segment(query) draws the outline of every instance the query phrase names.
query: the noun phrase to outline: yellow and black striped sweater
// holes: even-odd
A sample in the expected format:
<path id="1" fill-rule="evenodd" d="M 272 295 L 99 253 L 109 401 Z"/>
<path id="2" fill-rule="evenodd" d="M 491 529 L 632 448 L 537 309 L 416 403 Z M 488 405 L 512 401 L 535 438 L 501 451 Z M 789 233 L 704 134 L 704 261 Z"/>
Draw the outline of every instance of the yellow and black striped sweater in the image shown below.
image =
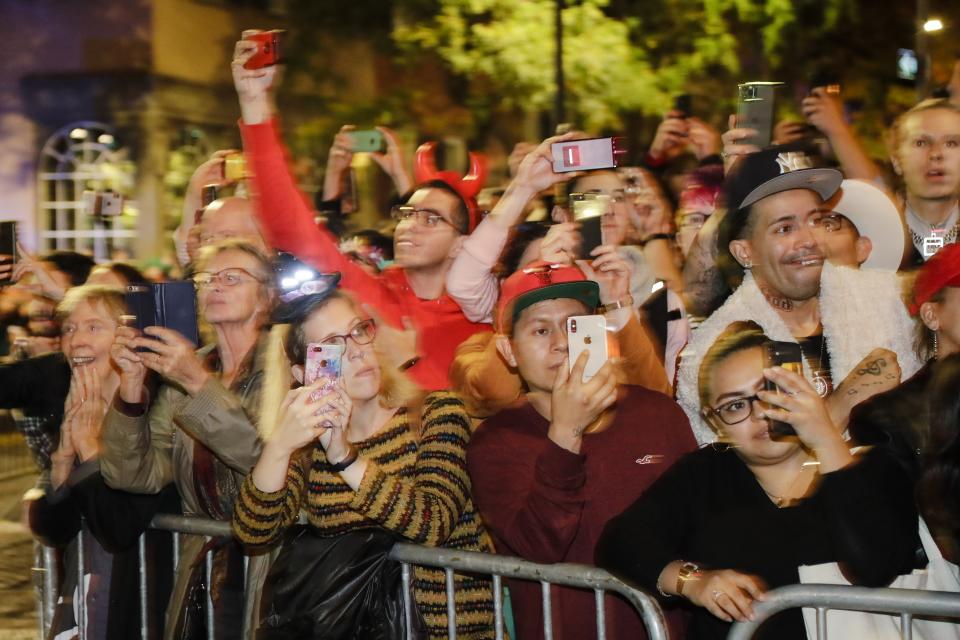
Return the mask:
<path id="1" fill-rule="evenodd" d="M 269 494 L 258 490 L 249 475 L 244 483 L 234 509 L 233 532 L 242 543 L 253 546 L 269 545 L 279 540 L 285 530 L 297 520 L 301 507 L 306 510 L 309 522 L 322 535 L 333 535 L 377 525 L 422 545 L 493 552 L 493 544 L 483 527 L 471 497 L 465 450 L 469 439 L 469 420 L 461 400 L 451 392 L 433 392 L 426 397 L 421 410 L 419 438 L 414 436 L 406 407 L 399 410 L 383 429 L 366 440 L 353 444 L 369 465 L 359 488 L 355 493 L 330 466 L 319 443 L 312 447 L 309 472 L 305 474 L 306 456 L 292 458 L 285 488 Z M 460 574 L 455 575 L 458 638 L 492 638 L 493 607 L 490 581 Z M 445 578 L 442 570 L 415 568 L 414 596 L 431 637 L 446 638 L 447 632 Z"/>

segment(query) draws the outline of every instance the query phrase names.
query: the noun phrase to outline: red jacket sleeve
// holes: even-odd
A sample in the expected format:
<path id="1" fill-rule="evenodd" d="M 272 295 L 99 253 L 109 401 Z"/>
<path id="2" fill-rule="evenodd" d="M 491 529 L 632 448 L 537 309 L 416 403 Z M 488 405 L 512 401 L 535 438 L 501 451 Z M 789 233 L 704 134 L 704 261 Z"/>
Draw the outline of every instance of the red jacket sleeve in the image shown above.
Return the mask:
<path id="1" fill-rule="evenodd" d="M 509 435 L 498 429 L 485 431 L 480 425 L 468 449 L 468 467 L 473 485 L 474 500 L 485 523 L 493 534 L 501 553 L 511 553 L 531 561 L 547 563 L 561 562 L 566 555 L 579 528 L 584 502 L 585 472 L 584 457 L 570 452 L 549 440 L 536 456 L 523 447 L 507 442 Z"/>
<path id="2" fill-rule="evenodd" d="M 240 125 L 246 155 L 253 168 L 253 188 L 255 204 L 260 225 L 268 244 L 278 249 L 292 253 L 302 260 L 325 272 L 339 271 L 342 277 L 340 286 L 356 295 L 360 300 L 375 307 L 382 316 L 393 324 L 400 325 L 398 312 L 378 277 L 369 274 L 341 254 L 334 236 L 316 224 L 314 212 L 298 188 L 290 171 L 285 152 L 275 120 L 256 125 Z"/>

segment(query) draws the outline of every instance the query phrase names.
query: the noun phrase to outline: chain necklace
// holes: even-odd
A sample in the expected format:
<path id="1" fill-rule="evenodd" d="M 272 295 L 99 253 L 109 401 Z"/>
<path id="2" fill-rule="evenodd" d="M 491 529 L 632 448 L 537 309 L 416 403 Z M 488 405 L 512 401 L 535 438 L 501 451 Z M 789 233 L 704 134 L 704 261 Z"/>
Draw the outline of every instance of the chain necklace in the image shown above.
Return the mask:
<path id="1" fill-rule="evenodd" d="M 819 327 L 820 343 L 820 351 L 818 360 L 814 361 L 810 355 L 804 351 L 801 340 L 797 340 L 802 354 L 813 374 L 812 382 L 817 393 L 821 398 L 825 397 L 830 393 L 832 385 L 827 377 L 827 373 L 823 367 L 824 354 L 826 339 L 823 334 L 822 323 Z"/>
<path id="2" fill-rule="evenodd" d="M 801 464 L 801 468 L 794 479 L 784 491 L 782 495 L 776 495 L 767 490 L 758 479 L 758 483 L 764 492 L 777 508 L 781 509 L 797 502 L 806 495 L 806 488 L 809 487 L 809 482 L 804 488 L 803 495 L 796 497 L 791 496 L 800 479 L 804 477 L 811 468 L 816 476 L 818 469 L 819 462 L 814 460 L 808 460 Z"/>
<path id="3" fill-rule="evenodd" d="M 956 243 L 960 229 L 960 205 L 955 205 L 944 220 L 940 223 L 930 223 L 921 218 L 908 203 L 906 207 L 908 227 L 913 245 L 923 256 L 925 260 L 945 245 Z M 950 220 L 954 220 L 953 224 L 949 226 Z"/>

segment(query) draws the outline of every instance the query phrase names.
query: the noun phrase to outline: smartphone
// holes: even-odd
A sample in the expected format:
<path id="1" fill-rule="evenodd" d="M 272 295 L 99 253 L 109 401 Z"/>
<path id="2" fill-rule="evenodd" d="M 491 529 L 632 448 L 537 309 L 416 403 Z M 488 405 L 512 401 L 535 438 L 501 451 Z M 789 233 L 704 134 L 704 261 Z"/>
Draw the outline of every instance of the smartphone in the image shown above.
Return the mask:
<path id="1" fill-rule="evenodd" d="M 583 375 L 584 382 L 592 378 L 608 359 L 606 323 L 604 315 L 587 315 L 583 316 L 573 316 L 567 319 L 567 330 L 569 365 L 570 371 L 584 350 L 590 353 Z"/>
<path id="2" fill-rule="evenodd" d="M 4 221 L 0 223 L 0 255 L 5 256 L 0 260 L 0 264 L 14 264 L 18 261 L 17 238 L 17 221 Z M 0 286 L 12 283 L 12 272 L 10 277 L 0 281 Z"/>
<path id="3" fill-rule="evenodd" d="M 742 139 L 742 144 L 751 144 L 762 148 L 770 146 L 774 124 L 775 110 L 775 89 L 784 84 L 779 82 L 750 82 L 738 85 L 738 96 L 737 127 L 742 128 L 748 128 L 757 130 L 757 135 Z"/>
<path id="4" fill-rule="evenodd" d="M 627 152 L 624 138 L 616 137 L 608 137 L 557 142 L 551 145 L 551 152 L 553 160 L 553 170 L 557 173 L 603 169 L 610 169 L 618 166 L 622 158 Z"/>
<path id="5" fill-rule="evenodd" d="M 242 152 L 234 152 L 226 155 L 221 166 L 224 179 L 233 182 L 238 182 L 249 177 L 246 166 L 245 158 Z"/>
<path id="6" fill-rule="evenodd" d="M 800 345 L 796 343 L 775 341 L 768 341 L 765 346 L 764 366 L 768 368 L 779 366 L 799 374 L 803 374 L 802 367 L 803 357 Z M 796 435 L 795 429 L 788 423 L 770 420 L 770 433 L 775 436 L 785 436 Z M 782 391 L 771 381 L 765 379 L 765 390 L 780 393 Z"/>
<path id="7" fill-rule="evenodd" d="M 82 194 L 82 204 L 85 215 L 99 217 L 114 217 L 122 215 L 123 210 L 123 197 L 118 193 L 111 191 L 102 191 L 104 192 L 86 190 Z"/>
<path id="8" fill-rule="evenodd" d="M 347 132 L 351 139 L 351 147 L 353 152 L 375 152 L 382 153 L 386 151 L 386 142 L 382 132 L 375 129 L 369 130 L 359 130 Z"/>
<path id="9" fill-rule="evenodd" d="M 910 84 L 915 83 L 920 72 L 920 61 L 915 51 L 911 49 L 900 48 L 897 52 L 896 69 L 896 75 L 897 79 L 905 83 Z"/>
<path id="10" fill-rule="evenodd" d="M 688 94 L 681 94 L 677 96 L 676 95 L 673 106 L 673 111 L 678 113 L 678 117 L 685 119 L 691 117 L 692 107 L 692 97 Z"/>
<path id="11" fill-rule="evenodd" d="M 327 378 L 332 381 L 331 386 L 339 381 L 341 373 L 341 361 L 344 347 L 340 345 L 317 343 L 308 343 L 307 348 L 304 377 L 304 384 L 308 386 L 320 378 Z"/>
<path id="12" fill-rule="evenodd" d="M 281 41 L 284 30 L 271 30 L 245 34 L 243 39 L 257 44 L 257 50 L 244 64 L 244 69 L 258 69 L 279 64 L 283 61 L 281 53 Z"/>
<path id="13" fill-rule="evenodd" d="M 171 282 L 130 285 L 126 288 L 125 299 L 129 314 L 124 316 L 124 323 L 137 329 L 142 333 L 148 326 L 159 326 L 178 332 L 195 346 L 199 346 L 200 341 L 197 319 L 195 287 L 191 281 L 169 281 Z M 140 351 L 149 351 L 145 347 Z"/>
<path id="14" fill-rule="evenodd" d="M 581 238 L 580 257 L 587 258 L 593 249 L 603 244 L 602 227 L 602 218 L 610 205 L 610 197 L 604 194 L 594 193 L 574 193 L 569 195 L 574 219 L 580 226 L 579 230 Z"/>

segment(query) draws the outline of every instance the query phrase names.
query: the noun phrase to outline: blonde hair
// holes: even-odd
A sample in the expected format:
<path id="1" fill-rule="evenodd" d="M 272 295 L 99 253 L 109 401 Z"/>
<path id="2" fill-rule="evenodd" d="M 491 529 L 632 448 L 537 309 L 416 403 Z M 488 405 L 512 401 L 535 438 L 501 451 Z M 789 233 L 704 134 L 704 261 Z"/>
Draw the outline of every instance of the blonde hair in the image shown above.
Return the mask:
<path id="1" fill-rule="evenodd" d="M 361 315 L 354 299 L 343 291 L 337 290 L 308 310 L 302 318 L 289 324 L 277 324 L 271 329 L 265 354 L 265 382 L 263 386 L 258 427 L 262 439 L 266 441 L 276 428 L 281 406 L 285 397 L 295 384 L 291 371 L 293 364 L 304 365 L 297 355 L 305 353 L 306 346 L 303 326 L 313 314 L 323 309 L 333 300 L 341 300 L 350 305 L 357 315 Z M 425 393 L 402 372 L 388 365 L 378 340 L 374 341 L 374 351 L 378 359 L 381 381 L 378 397 L 381 407 L 392 408 L 419 406 Z M 419 411 L 410 411 L 410 423 L 415 429 L 415 435 L 419 435 Z"/>
<path id="2" fill-rule="evenodd" d="M 128 312 L 123 290 L 117 287 L 106 285 L 92 284 L 94 285 L 83 285 L 69 289 L 60 303 L 56 307 L 56 316 L 58 321 L 62 322 L 77 310 L 80 304 L 85 303 L 105 309 L 114 321 L 119 322 L 120 317 Z"/>

